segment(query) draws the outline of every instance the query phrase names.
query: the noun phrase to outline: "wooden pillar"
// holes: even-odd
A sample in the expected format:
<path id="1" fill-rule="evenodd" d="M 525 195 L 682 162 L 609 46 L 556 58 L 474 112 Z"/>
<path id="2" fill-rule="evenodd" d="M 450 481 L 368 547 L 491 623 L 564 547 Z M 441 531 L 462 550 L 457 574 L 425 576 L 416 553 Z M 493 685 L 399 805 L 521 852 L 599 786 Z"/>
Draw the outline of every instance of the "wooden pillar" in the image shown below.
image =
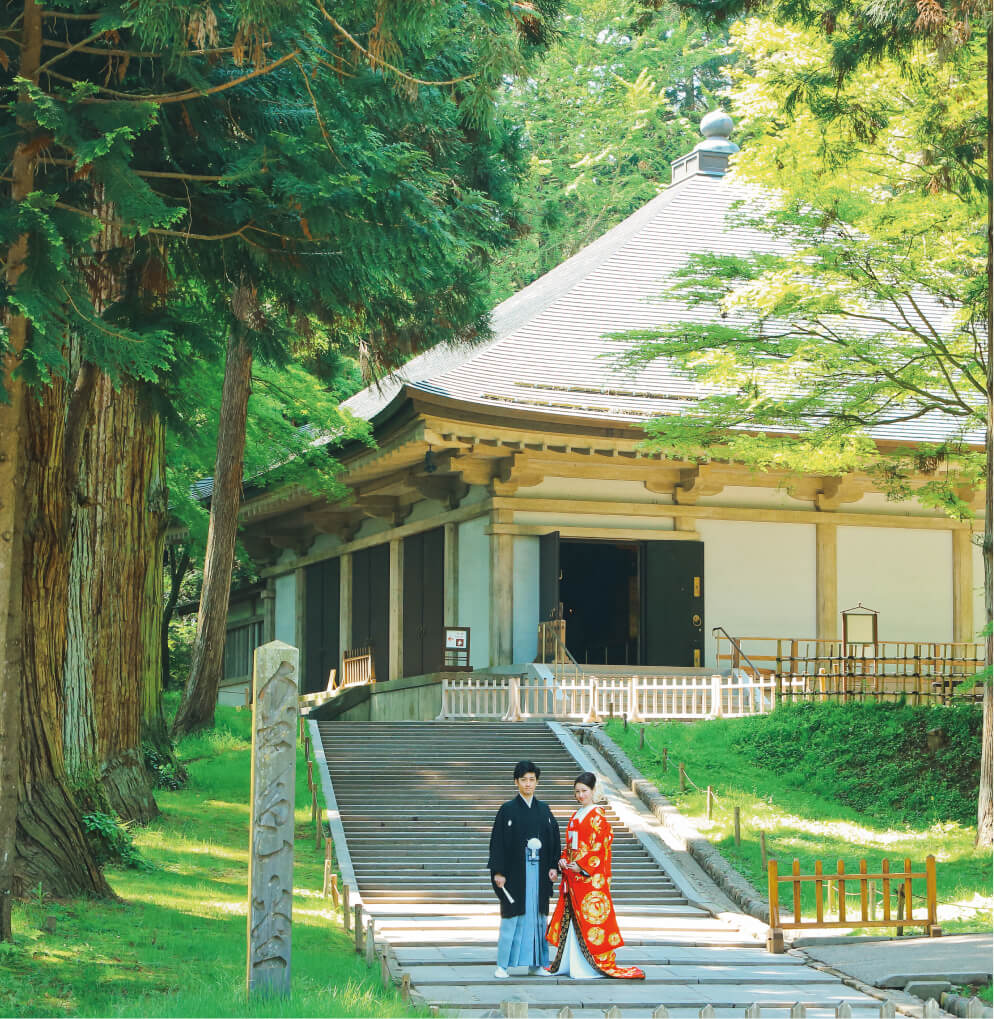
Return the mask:
<path id="1" fill-rule="evenodd" d="M 275 605 L 276 601 L 275 588 L 275 582 L 272 578 L 266 581 L 265 589 L 261 592 L 263 623 L 263 633 L 262 642 L 267 643 L 275 640 Z"/>
<path id="2" fill-rule="evenodd" d="M 399 678 L 403 675 L 403 542 L 399 539 L 392 539 L 389 544 L 389 657 L 388 678 L 391 680 Z"/>
<path id="3" fill-rule="evenodd" d="M 817 638 L 822 639 L 834 640 L 839 638 L 837 554 L 837 525 L 833 523 L 816 523 L 816 612 Z"/>
<path id="4" fill-rule="evenodd" d="M 306 662 L 307 649 L 306 642 L 306 581 L 305 570 L 302 566 L 294 570 L 295 586 L 295 620 L 294 625 L 295 643 L 298 650 L 300 662 Z"/>
<path id="5" fill-rule="evenodd" d="M 339 629 L 339 655 L 340 659 L 344 656 L 345 652 L 352 649 L 352 553 L 345 553 L 340 556 Z M 343 680 L 339 661 L 339 681 Z"/>
<path id="6" fill-rule="evenodd" d="M 459 579 L 458 524 L 448 522 L 444 527 L 444 560 L 443 575 L 444 594 L 443 625 L 448 626 L 458 626 Z"/>
<path id="7" fill-rule="evenodd" d="M 491 592 L 490 607 L 490 664 L 495 665 L 511 664 L 513 656 L 513 536 L 509 534 L 490 533 L 490 564 L 491 568 L 490 587 Z M 493 511 L 491 522 L 495 525 L 511 521 L 502 518 L 511 516 L 509 511 Z"/>
<path id="8" fill-rule="evenodd" d="M 960 642 L 972 641 L 976 639 L 973 615 L 974 604 L 973 591 L 973 561 L 971 535 L 969 528 L 957 528 L 951 531 L 952 545 L 953 613 L 953 641 Z"/>

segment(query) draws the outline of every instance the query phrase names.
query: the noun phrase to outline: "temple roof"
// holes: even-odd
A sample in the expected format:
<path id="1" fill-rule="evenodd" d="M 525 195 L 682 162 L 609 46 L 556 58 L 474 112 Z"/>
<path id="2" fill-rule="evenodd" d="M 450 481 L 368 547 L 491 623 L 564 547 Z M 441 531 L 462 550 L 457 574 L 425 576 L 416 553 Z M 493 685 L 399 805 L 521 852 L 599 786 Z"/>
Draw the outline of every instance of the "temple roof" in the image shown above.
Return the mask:
<path id="1" fill-rule="evenodd" d="M 439 346 L 417 357 L 389 377 L 351 397 L 343 406 L 354 414 L 377 423 L 407 399 L 420 393 L 455 401 L 481 411 L 499 409 L 602 421 L 605 427 L 637 426 L 657 415 L 678 413 L 701 392 L 698 385 L 672 362 L 661 358 L 633 372 L 617 363 L 625 342 L 610 338 L 612 333 L 669 326 L 681 322 L 714 320 L 718 314 L 716 306 L 688 304 L 666 292 L 675 283 L 675 274 L 696 253 L 736 254 L 784 251 L 788 242 L 748 225 L 747 220 L 763 207 L 763 193 L 724 171 L 729 157 L 707 141 L 674 164 L 674 183 L 649 203 L 581 251 L 494 308 L 491 340 L 475 346 Z M 934 412 L 919 419 L 873 429 L 875 439 L 903 442 L 939 441 L 953 431 L 951 418 Z M 923 300 L 939 321 L 951 320 L 951 312 L 923 295 Z M 970 441 L 983 442 L 979 432 Z"/>

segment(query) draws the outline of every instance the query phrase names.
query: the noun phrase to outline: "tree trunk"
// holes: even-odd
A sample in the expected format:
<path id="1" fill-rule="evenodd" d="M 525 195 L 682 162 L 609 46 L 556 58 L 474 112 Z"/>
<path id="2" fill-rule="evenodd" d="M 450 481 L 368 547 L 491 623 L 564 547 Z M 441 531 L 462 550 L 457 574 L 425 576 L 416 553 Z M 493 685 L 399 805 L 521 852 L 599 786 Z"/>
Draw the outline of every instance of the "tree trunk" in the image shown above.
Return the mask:
<path id="1" fill-rule="evenodd" d="M 161 650 L 162 690 L 168 689 L 170 685 L 170 670 L 168 636 L 169 626 L 179 598 L 182 583 L 189 569 L 191 561 L 189 546 L 184 544 L 181 551 L 174 545 L 166 551 L 165 558 L 170 577 L 169 592 L 163 612 L 161 631 Z"/>
<path id="2" fill-rule="evenodd" d="M 216 459 L 202 590 L 190 674 L 172 730 L 174 737 L 212 724 L 217 700 L 225 641 L 227 614 L 241 496 L 248 398 L 251 390 L 252 355 L 242 323 L 236 322 L 229 337 L 221 402 Z"/>
<path id="3" fill-rule="evenodd" d="M 70 574 L 69 629 L 64 670 L 67 709 L 63 721 L 67 773 L 71 776 L 92 770 L 107 803 L 122 819 L 144 823 L 158 814 L 142 755 L 142 721 L 148 668 L 154 669 L 154 684 L 159 684 L 158 635 L 162 601 L 161 560 L 165 510 L 163 467 L 163 426 L 157 416 L 143 408 L 137 387 L 128 381 L 116 389 L 106 375 L 98 375 L 79 471 L 67 465 L 68 479 L 78 474 L 80 496 L 75 510 L 73 552 Z M 67 457 L 74 446 L 67 436 Z M 74 699 L 80 709 L 67 710 Z"/>
<path id="4" fill-rule="evenodd" d="M 989 201 L 987 231 L 987 269 L 986 363 L 987 404 L 985 500 L 985 523 L 982 552 L 984 579 L 986 636 L 986 666 L 989 674 L 994 660 L 992 653 L 992 620 L 994 616 L 994 507 L 994 381 L 994 307 L 990 304 L 994 296 L 994 209 Z M 977 846 L 990 846 L 994 840 L 994 706 L 994 677 L 990 676 L 984 684 L 980 781 L 978 800 L 977 831 Z M 992 168 L 992 117 L 994 109 L 994 32 L 989 26 L 986 39 L 988 112 L 986 119 L 988 178 Z"/>
<path id="5" fill-rule="evenodd" d="M 71 538 L 66 532 L 71 494 L 66 490 L 64 457 L 67 399 L 65 383 L 57 382 L 46 394 L 45 404 L 28 401 L 26 443 L 23 472 L 25 480 L 25 524 L 22 609 L 24 632 L 24 658 L 22 700 L 22 730 L 16 858 L 15 893 L 24 894 L 40 885 L 43 892 L 58 897 L 86 894 L 105 896 L 112 894 L 91 854 L 65 770 L 63 721 L 76 705 L 67 704 L 63 675 L 68 639 L 68 593 Z"/>

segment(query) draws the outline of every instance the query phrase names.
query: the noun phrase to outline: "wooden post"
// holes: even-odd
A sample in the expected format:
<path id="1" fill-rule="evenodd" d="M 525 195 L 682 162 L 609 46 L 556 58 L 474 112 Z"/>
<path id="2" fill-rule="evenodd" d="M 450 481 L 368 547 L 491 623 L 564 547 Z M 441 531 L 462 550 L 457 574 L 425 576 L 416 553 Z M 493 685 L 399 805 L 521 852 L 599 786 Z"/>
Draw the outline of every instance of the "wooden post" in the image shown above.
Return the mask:
<path id="1" fill-rule="evenodd" d="M 567 1006 L 565 1006 L 557 1012 L 557 1019 L 573 1019 L 573 1011 Z"/>
<path id="2" fill-rule="evenodd" d="M 925 1002 L 923 1013 L 924 1019 L 937 1019 L 943 1015 L 943 1011 L 935 999 L 931 998 Z"/>
<path id="3" fill-rule="evenodd" d="M 343 888 L 342 900 L 343 920 L 344 931 L 349 932 L 351 929 L 350 884 L 346 883 Z"/>
<path id="4" fill-rule="evenodd" d="M 313 775 L 313 760 L 307 760 L 307 775 L 308 789 L 313 790 L 315 785 Z"/>
<path id="5" fill-rule="evenodd" d="M 876 922 L 877 916 L 877 906 L 876 881 L 868 881 L 867 886 L 869 919 Z"/>
<path id="6" fill-rule="evenodd" d="M 937 922 L 937 899 L 935 857 L 931 854 L 926 857 L 926 892 L 927 914 L 927 932 L 929 937 L 937 937 L 942 935 L 942 931 Z"/>
<path id="7" fill-rule="evenodd" d="M 329 895 L 330 889 L 331 878 L 333 871 L 332 842 L 329 836 L 324 842 L 325 851 L 323 875 L 323 883 L 322 896 L 326 898 Z"/>
<path id="8" fill-rule="evenodd" d="M 709 822 L 712 818 L 713 810 L 713 790 L 711 785 L 708 785 L 706 789 L 706 817 Z"/>
<path id="9" fill-rule="evenodd" d="M 835 1013 L 836 1019 L 852 1019 L 853 1015 L 853 1012 L 851 1004 L 847 1002 L 843 1002 L 836 1007 Z"/>
<path id="10" fill-rule="evenodd" d="M 411 992 L 411 978 L 409 973 L 405 972 L 401 976 L 401 983 L 400 987 L 402 1000 L 406 1002 L 410 1002 Z"/>
<path id="11" fill-rule="evenodd" d="M 662 753 L 662 767 L 664 771 L 668 771 L 668 748 L 663 748 Z"/>
<path id="12" fill-rule="evenodd" d="M 679 764 L 679 788 L 681 793 L 685 792 L 686 788 L 686 783 L 685 766 L 681 761 Z"/>
<path id="13" fill-rule="evenodd" d="M 305 761 L 310 761 L 311 744 L 311 740 L 309 735 L 305 733 L 304 740 L 304 747 Z"/>
<path id="14" fill-rule="evenodd" d="M 737 847 L 741 844 L 740 811 L 740 807 L 735 805 L 733 812 L 734 840 Z"/>
<path id="15" fill-rule="evenodd" d="M 298 701 L 299 649 L 274 640 L 255 649 L 253 668 L 253 702 L 250 798 L 250 846 L 248 876 L 248 904 L 246 984 L 248 994 L 290 995 L 294 831 L 293 792 L 295 785 L 296 748 L 293 738 Z"/>
<path id="16" fill-rule="evenodd" d="M 745 1009 L 745 1015 L 746 1019 L 761 1019 L 762 1014 L 761 1007 L 758 1003 L 754 1003 Z"/>
<path id="17" fill-rule="evenodd" d="M 760 831 L 760 848 L 762 865 L 764 872 L 767 870 L 768 859 L 767 854 L 766 835 L 765 831 Z"/>
<path id="18" fill-rule="evenodd" d="M 645 727 L 643 724 L 640 728 L 639 743 L 639 750 L 643 750 L 645 742 Z"/>
<path id="19" fill-rule="evenodd" d="M 365 948 L 366 963 L 367 967 L 372 967 L 375 961 L 375 922 L 373 918 L 368 918 L 366 927 Z"/>
<path id="20" fill-rule="evenodd" d="M 669 1012 L 665 1005 L 660 1004 L 652 1013 L 652 1019 L 669 1019 Z"/>
<path id="21" fill-rule="evenodd" d="M 699 1019 L 713 1019 L 715 1015 L 714 1007 L 709 1004 L 701 1008 L 698 1013 Z M 620 1010 L 618 1014 L 620 1017 Z"/>
<path id="22" fill-rule="evenodd" d="M 879 1013 L 881 1019 L 896 1019 L 897 1012 L 894 1000 L 888 999 L 880 1006 Z"/>
<path id="23" fill-rule="evenodd" d="M 389 986 L 391 982 L 386 948 L 379 953 L 381 982 L 384 987 Z"/>
<path id="24" fill-rule="evenodd" d="M 311 818 L 312 822 L 315 821 L 318 815 L 317 798 L 316 789 L 312 788 L 311 791 Z"/>
<path id="25" fill-rule="evenodd" d="M 392 680 L 400 678 L 404 674 L 403 657 L 404 627 L 403 541 L 395 538 L 388 542 L 388 672 L 387 679 Z M 435 633 L 429 639 L 439 639 Z"/>
<path id="26" fill-rule="evenodd" d="M 770 926 L 767 937 L 767 950 L 773 954 L 783 954 L 784 950 L 783 932 L 779 927 L 779 887 L 777 862 L 775 859 L 768 862 L 768 898 L 770 910 Z"/>
<path id="27" fill-rule="evenodd" d="M 336 910 L 340 907 L 340 897 L 338 885 L 338 876 L 335 872 L 330 875 L 330 891 L 332 899 L 333 908 Z"/>
<path id="28" fill-rule="evenodd" d="M 806 1007 L 801 1003 L 796 1003 L 792 1005 L 789 1013 L 790 1019 L 805 1019 L 806 1015 Z"/>
<path id="29" fill-rule="evenodd" d="M 604 1011 L 604 1015 L 605 1019 L 621 1019 L 622 1014 L 618 1006 L 615 1005 Z"/>
<path id="30" fill-rule="evenodd" d="M 356 903 L 353 908 L 354 920 L 354 928 L 355 950 L 357 954 L 361 954 L 363 945 L 362 907 L 360 903 Z"/>

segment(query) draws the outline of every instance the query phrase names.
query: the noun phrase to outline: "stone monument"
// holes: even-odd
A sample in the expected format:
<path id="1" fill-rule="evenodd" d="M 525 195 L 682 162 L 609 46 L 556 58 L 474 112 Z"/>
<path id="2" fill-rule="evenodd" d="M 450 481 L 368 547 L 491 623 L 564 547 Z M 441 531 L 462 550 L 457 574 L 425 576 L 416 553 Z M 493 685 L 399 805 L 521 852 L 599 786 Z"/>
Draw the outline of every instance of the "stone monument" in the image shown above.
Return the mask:
<path id="1" fill-rule="evenodd" d="M 298 705 L 298 649 L 277 640 L 255 649 L 253 676 L 253 738 L 251 766 L 247 986 L 248 993 L 289 995 L 291 984 L 291 920 L 292 906 L 296 740 Z"/>

